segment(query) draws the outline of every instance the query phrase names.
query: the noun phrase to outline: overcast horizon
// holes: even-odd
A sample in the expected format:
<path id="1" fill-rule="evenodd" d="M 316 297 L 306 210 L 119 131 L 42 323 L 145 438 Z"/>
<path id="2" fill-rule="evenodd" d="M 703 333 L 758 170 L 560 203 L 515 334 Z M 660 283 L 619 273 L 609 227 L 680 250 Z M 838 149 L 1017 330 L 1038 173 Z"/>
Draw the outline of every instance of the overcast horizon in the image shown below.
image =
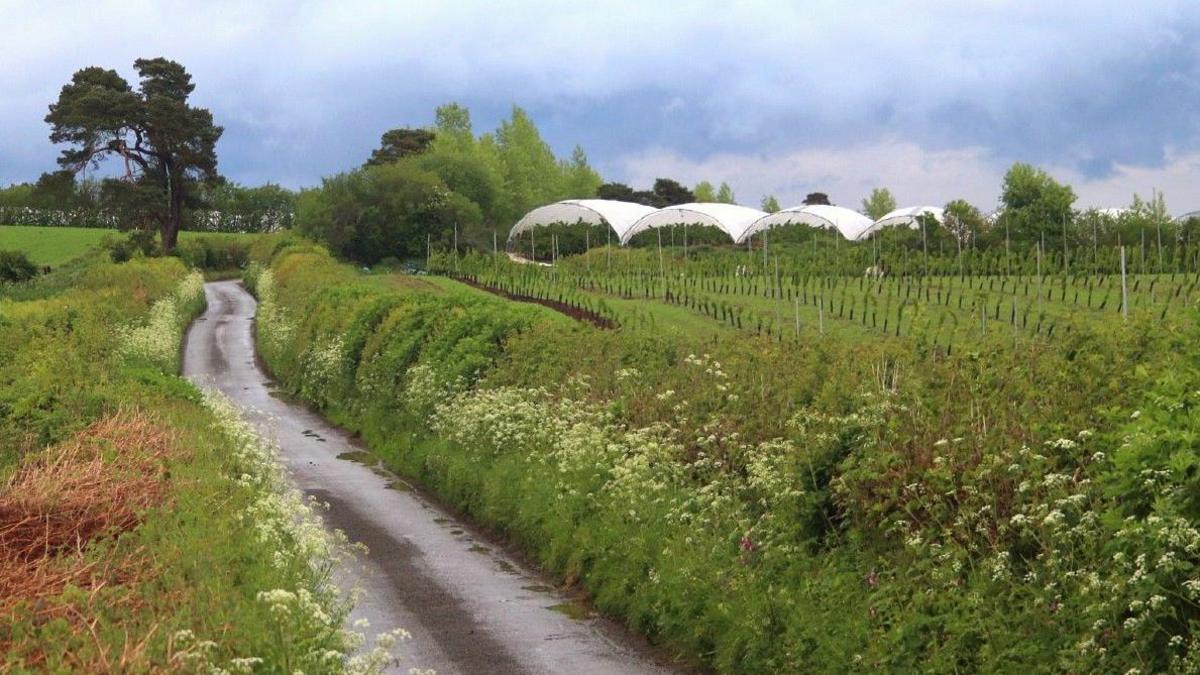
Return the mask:
<path id="1" fill-rule="evenodd" d="M 95 2 L 44 7 L 0 0 L 0 15 L 10 29 L 0 52 L 0 185 L 31 180 L 57 167 L 43 116 L 75 70 L 92 65 L 115 69 L 132 82 L 135 58 L 162 56 L 181 62 L 195 78 L 194 104 L 209 108 L 226 131 L 218 146 L 221 174 L 246 185 L 273 181 L 296 189 L 361 164 L 387 128 L 431 125 L 434 106 L 454 100 L 470 108 L 476 133 L 493 130 L 516 104 L 526 110 L 559 156 L 579 143 L 605 179 L 646 187 L 657 176 L 731 184 L 740 203 L 757 207 L 762 194 L 773 194 L 787 207 L 814 191 L 827 192 L 835 203 L 855 208 L 873 186 L 891 188 L 901 205 L 940 204 L 962 196 L 989 212 L 996 204 L 1003 172 L 1016 160 L 1035 164 L 1076 188 L 1078 208 L 1126 206 L 1135 194 L 1161 190 L 1172 214 L 1200 209 L 1200 2 L 1062 2 L 1047 6 L 1012 2 L 844 3 L 692 3 L 651 6 L 630 2 L 588 3 L 520 2 L 501 8 L 489 3 L 210 3 Z"/>

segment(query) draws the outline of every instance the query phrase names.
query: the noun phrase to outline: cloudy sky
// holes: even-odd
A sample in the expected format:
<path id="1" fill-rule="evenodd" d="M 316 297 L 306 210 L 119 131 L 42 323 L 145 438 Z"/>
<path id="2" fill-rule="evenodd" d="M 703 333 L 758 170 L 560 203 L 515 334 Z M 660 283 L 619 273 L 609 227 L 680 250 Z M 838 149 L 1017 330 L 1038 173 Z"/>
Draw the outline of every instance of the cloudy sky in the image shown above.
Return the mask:
<path id="1" fill-rule="evenodd" d="M 74 70 L 91 64 L 114 68 L 131 78 L 134 58 L 161 55 L 182 62 L 196 78 L 195 102 L 210 108 L 226 130 L 218 148 L 222 173 L 242 183 L 278 182 L 298 188 L 360 163 L 388 127 L 430 125 L 434 106 L 453 99 L 471 108 L 477 132 L 492 129 L 514 104 L 526 108 L 560 155 L 580 143 L 605 178 L 643 186 L 657 176 L 731 183 L 740 202 L 755 205 L 763 194 L 774 193 L 786 207 L 817 189 L 852 207 L 875 185 L 888 186 L 904 205 L 967 198 L 988 211 L 994 206 L 1004 170 L 1014 161 L 1031 161 L 1075 186 L 1082 206 L 1123 206 L 1134 192 L 1164 191 L 1172 212 L 1200 209 L 1200 3 L 1119 0 L 843 2 L 370 2 L 46 2 L 0 0 L 0 184 L 34 179 L 55 162 L 42 117 Z"/>

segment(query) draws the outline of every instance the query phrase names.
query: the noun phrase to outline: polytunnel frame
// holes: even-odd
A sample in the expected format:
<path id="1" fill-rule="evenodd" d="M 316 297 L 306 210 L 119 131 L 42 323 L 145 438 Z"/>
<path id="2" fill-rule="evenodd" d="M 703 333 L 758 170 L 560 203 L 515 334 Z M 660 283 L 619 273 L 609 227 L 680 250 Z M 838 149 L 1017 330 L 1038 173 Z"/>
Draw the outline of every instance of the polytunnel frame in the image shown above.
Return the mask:
<path id="1" fill-rule="evenodd" d="M 930 214 L 939 224 L 944 224 L 944 209 L 940 207 L 925 205 L 899 208 L 887 213 L 858 235 L 855 241 L 861 241 L 885 228 L 906 225 L 911 229 L 919 229 L 919 218 Z"/>
<path id="2" fill-rule="evenodd" d="M 607 225 L 620 241 L 624 234 L 637 220 L 657 210 L 651 207 L 636 203 L 617 200 L 589 199 L 571 199 L 552 203 L 538 207 L 528 212 L 511 228 L 508 238 L 509 243 L 524 232 L 558 223 L 569 225 L 582 223 L 590 225 Z M 542 217 L 540 213 L 556 211 L 560 209 L 571 209 L 575 218 L 567 221 L 567 216 Z M 636 214 L 619 214 L 617 210 L 635 210 Z"/>
<path id="3" fill-rule="evenodd" d="M 649 230 L 674 225 L 699 225 L 715 227 L 730 237 L 731 242 L 737 242 L 741 234 L 752 222 L 768 214 L 757 209 L 734 204 L 702 202 L 694 202 L 659 209 L 647 214 L 635 221 L 620 240 L 621 245 L 626 245 L 637 235 Z M 660 220 L 673 215 L 681 219 L 675 220 Z M 686 220 L 684 214 L 690 214 Z"/>
<path id="4" fill-rule="evenodd" d="M 807 224 L 837 231 L 844 239 L 851 241 L 856 240 L 861 233 L 872 226 L 873 222 L 867 217 L 849 208 L 831 205 L 818 204 L 791 207 L 767 214 L 750 225 L 734 243 L 743 244 L 747 239 L 767 230 L 792 224 Z M 844 220 L 859 221 L 855 224 L 862 227 L 852 235 L 844 228 Z"/>

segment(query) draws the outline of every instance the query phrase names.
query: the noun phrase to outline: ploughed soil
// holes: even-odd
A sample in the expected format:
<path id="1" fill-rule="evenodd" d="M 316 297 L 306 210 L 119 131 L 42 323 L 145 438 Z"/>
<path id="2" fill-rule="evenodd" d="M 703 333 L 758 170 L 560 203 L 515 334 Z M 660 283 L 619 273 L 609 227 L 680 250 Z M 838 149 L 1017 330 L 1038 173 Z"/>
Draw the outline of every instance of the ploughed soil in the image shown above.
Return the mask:
<path id="1" fill-rule="evenodd" d="M 470 286 L 513 301 L 538 304 L 556 311 L 576 320 L 588 323 L 598 328 L 608 330 L 616 329 L 620 326 L 612 319 L 583 308 L 575 306 L 565 302 L 512 293 L 506 290 L 484 284 L 470 277 L 458 276 L 455 280 Z"/>

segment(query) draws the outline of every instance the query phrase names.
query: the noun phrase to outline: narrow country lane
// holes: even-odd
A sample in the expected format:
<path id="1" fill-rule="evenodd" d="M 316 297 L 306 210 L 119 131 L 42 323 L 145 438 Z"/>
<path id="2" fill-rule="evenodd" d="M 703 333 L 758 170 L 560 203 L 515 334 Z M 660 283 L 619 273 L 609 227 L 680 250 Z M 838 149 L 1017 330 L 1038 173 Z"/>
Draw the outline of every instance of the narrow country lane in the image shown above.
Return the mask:
<path id="1" fill-rule="evenodd" d="M 406 487 L 402 481 L 365 461 L 351 437 L 302 407 L 273 397 L 268 379 L 257 365 L 251 331 L 256 302 L 236 281 L 206 284 L 207 310 L 190 328 L 184 356 L 184 375 L 201 385 L 215 387 L 233 400 L 268 436 L 277 438 L 293 480 L 301 490 L 331 505 L 324 520 L 371 550 L 346 572 L 343 587 L 359 586 L 366 592 L 352 616 L 370 620 L 369 636 L 401 626 L 413 635 L 401 648 L 401 673 L 413 667 L 436 669 L 438 673 L 663 673 L 675 671 L 657 652 L 613 622 L 598 618 L 572 618 L 572 600 L 549 587 L 547 580 L 494 547 L 470 527 Z"/>

